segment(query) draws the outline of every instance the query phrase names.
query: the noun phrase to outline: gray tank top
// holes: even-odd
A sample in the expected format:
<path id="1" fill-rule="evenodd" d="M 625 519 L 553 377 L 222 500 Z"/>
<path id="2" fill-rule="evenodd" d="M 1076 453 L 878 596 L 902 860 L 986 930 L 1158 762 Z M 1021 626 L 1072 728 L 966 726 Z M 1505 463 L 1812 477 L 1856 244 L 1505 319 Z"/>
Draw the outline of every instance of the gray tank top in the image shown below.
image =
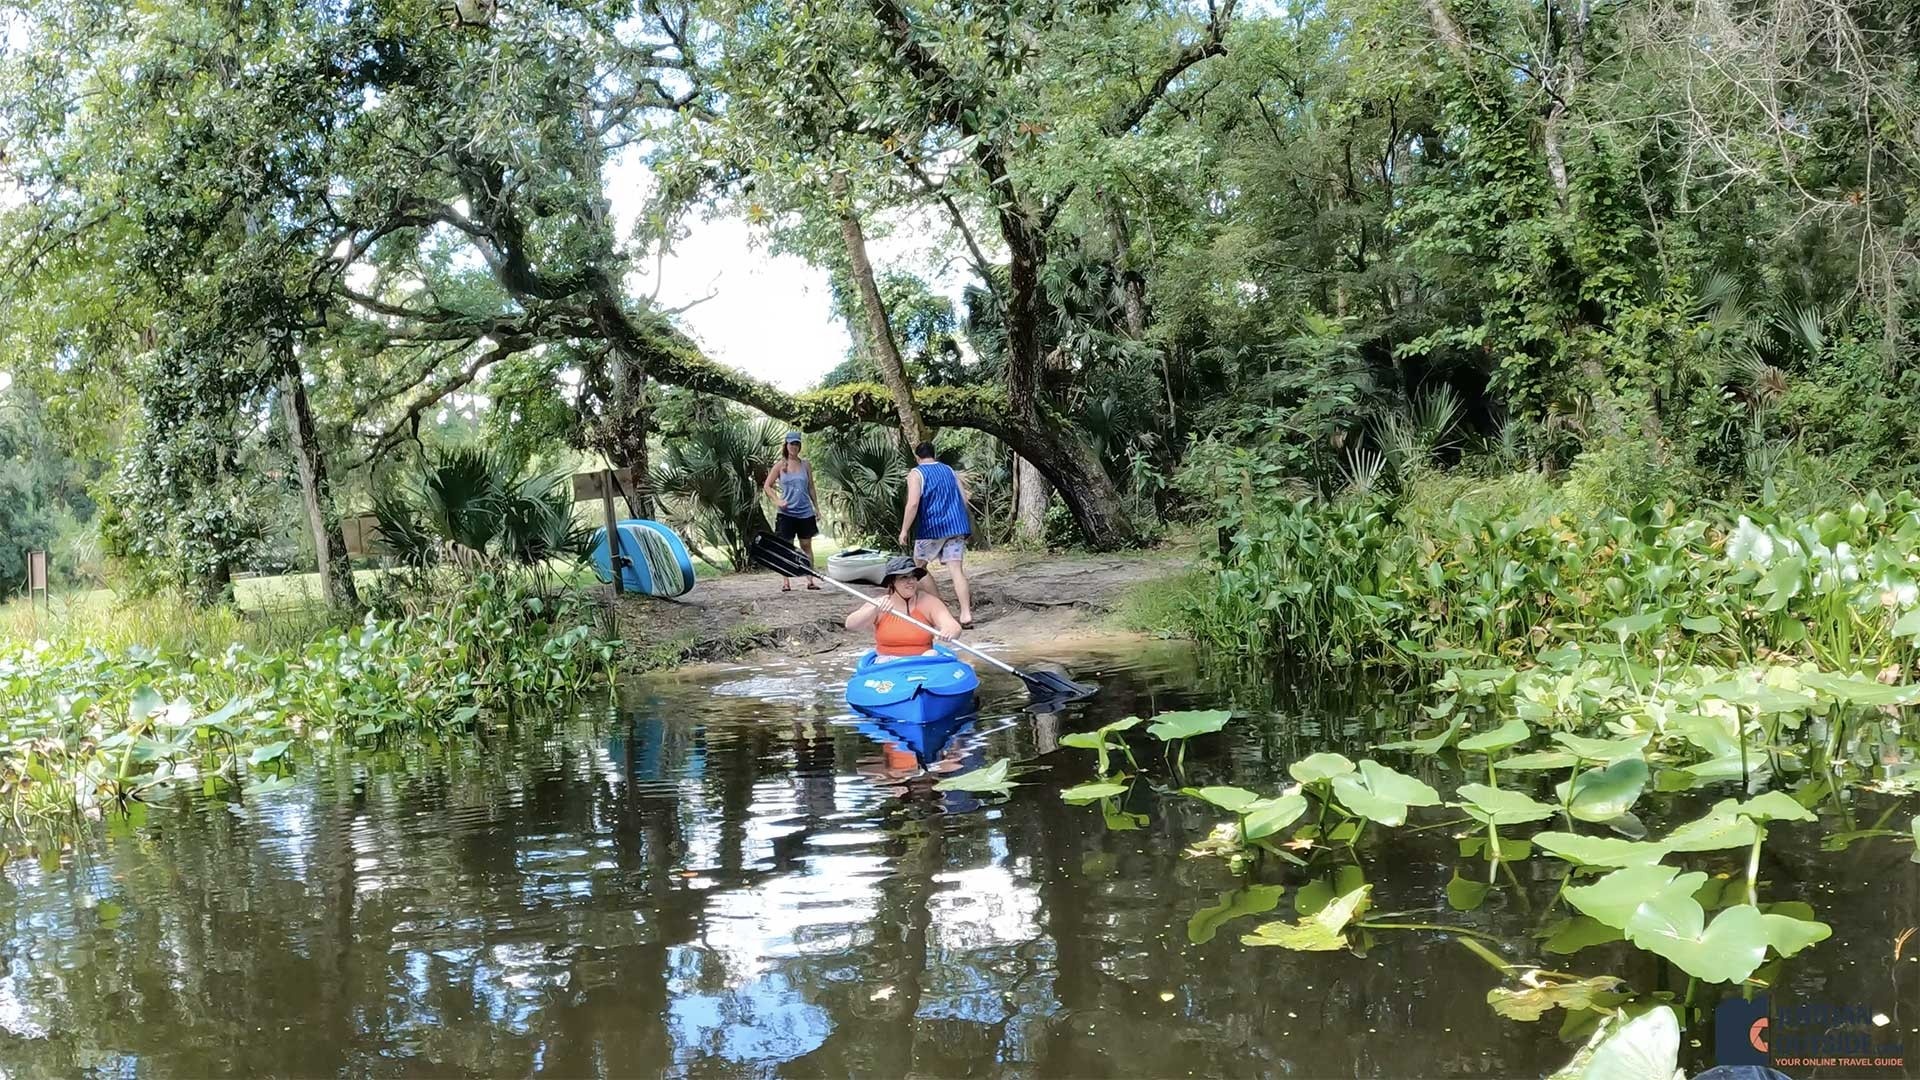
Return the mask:
<path id="1" fill-rule="evenodd" d="M 779 478 L 780 490 L 786 505 L 779 511 L 784 515 L 801 518 L 814 516 L 816 512 L 811 500 L 809 487 L 811 464 L 788 465 Z"/>

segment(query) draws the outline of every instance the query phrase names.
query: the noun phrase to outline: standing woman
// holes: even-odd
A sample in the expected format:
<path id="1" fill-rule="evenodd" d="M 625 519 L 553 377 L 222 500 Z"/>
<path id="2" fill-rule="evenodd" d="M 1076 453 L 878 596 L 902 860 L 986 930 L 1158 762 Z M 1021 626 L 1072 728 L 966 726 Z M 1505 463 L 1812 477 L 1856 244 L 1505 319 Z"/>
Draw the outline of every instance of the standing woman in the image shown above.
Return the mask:
<path id="1" fill-rule="evenodd" d="M 800 432 L 789 432 L 785 438 L 781 458 L 768 473 L 762 488 L 777 505 L 775 529 L 777 538 L 790 543 L 796 542 L 811 567 L 813 560 L 813 539 L 818 533 L 816 504 L 817 500 L 811 463 L 801 456 L 802 438 Z M 783 578 L 782 591 L 792 591 L 792 578 Z M 805 585 L 809 590 L 819 590 L 819 585 L 811 576 Z"/>

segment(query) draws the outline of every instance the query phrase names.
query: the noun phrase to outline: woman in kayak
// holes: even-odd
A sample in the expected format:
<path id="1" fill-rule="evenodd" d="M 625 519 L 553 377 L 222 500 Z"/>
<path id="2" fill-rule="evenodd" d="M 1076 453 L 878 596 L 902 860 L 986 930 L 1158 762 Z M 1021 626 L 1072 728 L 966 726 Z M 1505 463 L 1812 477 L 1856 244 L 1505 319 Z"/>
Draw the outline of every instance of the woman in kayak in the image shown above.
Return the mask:
<path id="1" fill-rule="evenodd" d="M 813 561 L 813 541 L 818 532 L 816 505 L 817 500 L 811 464 L 801 455 L 802 435 L 796 431 L 786 435 L 780 460 L 770 469 L 762 488 L 775 501 L 777 508 L 775 534 L 780 540 L 796 544 L 810 567 Z M 783 578 L 782 591 L 792 591 L 792 578 Z M 806 589 L 818 590 L 819 586 L 813 578 L 807 578 Z"/>
<path id="2" fill-rule="evenodd" d="M 882 581 L 883 595 L 875 604 L 862 604 L 845 618 L 845 627 L 851 630 L 873 627 L 875 651 L 884 656 L 913 656 L 932 653 L 936 636 L 898 616 L 903 613 L 940 631 L 939 639 L 949 640 L 959 635 L 962 628 L 936 593 L 920 591 L 919 582 L 928 572 L 909 558 L 897 557 L 887 564 Z"/>

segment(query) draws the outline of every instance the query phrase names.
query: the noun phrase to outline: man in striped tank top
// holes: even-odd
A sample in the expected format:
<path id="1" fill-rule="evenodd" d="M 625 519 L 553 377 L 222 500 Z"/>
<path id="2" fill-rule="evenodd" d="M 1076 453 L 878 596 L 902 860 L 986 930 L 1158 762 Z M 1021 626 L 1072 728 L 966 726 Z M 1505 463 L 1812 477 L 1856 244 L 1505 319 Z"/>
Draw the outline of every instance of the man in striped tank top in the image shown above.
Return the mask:
<path id="1" fill-rule="evenodd" d="M 913 558 L 921 568 L 937 557 L 951 574 L 958 608 L 958 618 L 962 628 L 971 628 L 973 620 L 969 585 L 965 574 L 964 555 L 971 528 L 965 492 L 955 471 L 938 461 L 930 441 L 915 446 L 916 466 L 909 471 L 902 529 L 898 540 L 904 548 L 913 537 Z M 924 588 L 934 589 L 930 577 L 922 579 Z"/>

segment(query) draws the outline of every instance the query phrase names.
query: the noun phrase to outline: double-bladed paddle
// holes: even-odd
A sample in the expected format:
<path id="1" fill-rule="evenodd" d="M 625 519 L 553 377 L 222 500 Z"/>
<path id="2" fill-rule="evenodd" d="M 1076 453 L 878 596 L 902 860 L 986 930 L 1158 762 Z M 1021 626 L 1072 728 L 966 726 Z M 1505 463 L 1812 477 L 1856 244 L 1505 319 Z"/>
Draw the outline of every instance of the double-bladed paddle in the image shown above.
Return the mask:
<path id="1" fill-rule="evenodd" d="M 1020 679 L 1027 687 L 1035 703 L 1055 705 L 1092 696 L 1098 688 L 1076 682 L 1058 673 L 1047 671 L 1023 671 L 960 641 L 949 641 L 952 646 L 968 653 Z M 786 577 L 808 576 L 824 582 L 866 603 L 882 607 L 879 600 L 818 572 L 798 550 L 771 534 L 763 533 L 753 538 L 749 550 L 754 561 Z M 942 632 L 901 612 L 889 611 L 894 615 L 938 637 Z"/>

